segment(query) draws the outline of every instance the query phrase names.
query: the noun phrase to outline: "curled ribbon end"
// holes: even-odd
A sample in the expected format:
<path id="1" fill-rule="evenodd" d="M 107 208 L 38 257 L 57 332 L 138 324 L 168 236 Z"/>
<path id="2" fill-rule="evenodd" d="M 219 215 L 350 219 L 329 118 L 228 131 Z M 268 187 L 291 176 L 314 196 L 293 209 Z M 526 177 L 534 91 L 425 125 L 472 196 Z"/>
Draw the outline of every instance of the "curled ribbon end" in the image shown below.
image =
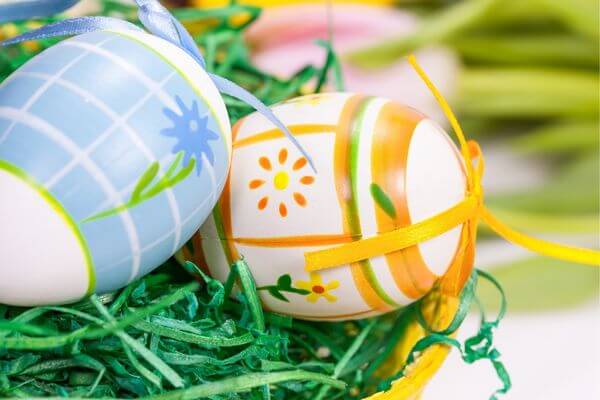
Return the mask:
<path id="1" fill-rule="evenodd" d="M 369 238 L 365 238 L 335 247 L 311 252 L 305 254 L 305 271 L 312 272 L 335 267 L 397 251 L 426 241 L 462 224 L 468 224 L 467 234 L 462 240 L 474 247 L 476 238 L 477 226 L 480 219 L 501 237 L 524 248 L 545 256 L 586 265 L 600 266 L 600 251 L 562 245 L 534 238 L 516 231 L 499 221 L 485 206 L 483 200 L 484 193 L 481 184 L 484 168 L 483 156 L 478 144 L 473 141 L 467 141 L 458 121 L 447 102 L 418 64 L 414 55 L 409 55 L 408 60 L 433 94 L 450 122 L 459 141 L 467 171 L 468 188 L 469 196 L 452 208 L 423 221 Z M 473 164 L 473 158 L 477 158 L 477 164 Z"/>
<path id="2" fill-rule="evenodd" d="M 244 102 L 256 110 L 266 118 L 285 135 L 307 160 L 312 169 L 317 172 L 312 159 L 304 148 L 300 144 L 296 138 L 289 130 L 279 119 L 272 110 L 263 103 L 263 102 L 243 88 L 227 79 L 214 74 L 208 74 L 211 78 L 220 92 L 233 97 Z"/>

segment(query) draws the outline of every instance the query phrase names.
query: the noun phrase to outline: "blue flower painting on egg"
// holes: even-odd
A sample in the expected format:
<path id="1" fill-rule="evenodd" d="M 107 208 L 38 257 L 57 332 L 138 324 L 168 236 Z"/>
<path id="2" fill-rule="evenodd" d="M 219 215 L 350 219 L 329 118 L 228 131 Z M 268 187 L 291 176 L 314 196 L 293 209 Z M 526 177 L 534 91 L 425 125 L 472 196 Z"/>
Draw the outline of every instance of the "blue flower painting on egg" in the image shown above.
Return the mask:
<path id="1" fill-rule="evenodd" d="M 214 87 L 206 88 L 209 77 L 193 75 L 201 72 L 185 66 L 187 55 L 176 53 L 180 59 L 173 60 L 172 54 L 180 50 L 160 39 L 143 34 L 100 32 L 79 36 L 62 42 L 36 57 L 17 71 L 0 86 L 0 188 L 8 190 L 16 181 L 25 182 L 50 203 L 76 236 L 87 265 L 87 287 L 83 294 L 75 290 L 43 299 L 38 303 L 52 303 L 75 300 L 90 292 L 102 293 L 114 290 L 147 273 L 165 261 L 189 239 L 210 213 L 225 183 L 230 159 L 230 129 L 222 99 Z M 56 277 L 78 275 L 65 263 L 49 254 L 39 259 L 57 270 Z M 0 207 L 13 207 L 22 215 L 38 215 L 37 207 L 5 204 Z M 23 296 L 12 303 L 30 304 L 38 302 Z M 40 267 L 36 273 L 50 279 L 56 276 Z M 44 230 L 43 224 L 33 223 L 29 231 Z M 13 263 L 17 256 L 8 254 L 0 257 Z M 0 283 L 0 292 L 10 290 Z M 0 240 L 7 233 L 0 228 Z M 20 249 L 21 255 L 34 250 Z M 18 207 L 29 207 L 26 213 Z M 0 303 L 9 301 L 0 296 Z"/>
<path id="2" fill-rule="evenodd" d="M 182 114 L 183 115 L 179 115 L 167 107 L 163 113 L 173 122 L 174 126 L 162 131 L 164 135 L 177 138 L 178 142 L 173 148 L 173 152 L 177 153 L 180 151 L 184 151 L 184 164 L 187 165 L 192 160 L 196 160 L 196 168 L 199 175 L 201 171 L 203 162 L 213 166 L 215 157 L 208 142 L 220 139 L 219 135 L 208 128 L 209 115 L 201 117 L 199 112 L 198 103 L 194 101 L 189 111 L 181 99 L 176 96 L 176 100 Z"/>

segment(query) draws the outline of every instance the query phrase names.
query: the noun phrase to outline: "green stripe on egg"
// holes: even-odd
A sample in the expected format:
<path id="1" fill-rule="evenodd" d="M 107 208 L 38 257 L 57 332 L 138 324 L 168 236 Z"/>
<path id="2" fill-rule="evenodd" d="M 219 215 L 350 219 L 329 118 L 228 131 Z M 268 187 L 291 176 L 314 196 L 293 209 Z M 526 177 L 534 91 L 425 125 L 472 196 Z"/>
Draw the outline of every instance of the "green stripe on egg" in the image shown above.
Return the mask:
<path id="1" fill-rule="evenodd" d="M 358 110 L 354 117 L 352 124 L 349 150 L 350 154 L 349 160 L 350 164 L 350 178 L 352 190 L 352 197 L 349 203 L 349 221 L 353 233 L 358 234 L 362 236 L 358 203 L 358 189 L 357 185 L 358 177 L 360 142 L 365 116 L 368 109 L 376 98 L 367 98 L 359 105 Z M 395 307 L 399 306 L 387 293 L 383 288 L 377 278 L 373 270 L 369 260 L 362 260 L 359 263 L 369 283 L 380 298 L 388 304 Z"/>

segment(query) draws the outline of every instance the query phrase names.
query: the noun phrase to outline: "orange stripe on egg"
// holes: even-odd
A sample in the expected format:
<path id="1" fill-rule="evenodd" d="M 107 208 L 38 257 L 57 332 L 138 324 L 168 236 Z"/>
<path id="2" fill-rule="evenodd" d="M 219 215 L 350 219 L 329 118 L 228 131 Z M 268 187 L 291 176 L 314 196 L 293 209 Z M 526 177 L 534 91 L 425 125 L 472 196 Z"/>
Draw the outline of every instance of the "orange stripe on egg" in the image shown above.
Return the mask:
<path id="1" fill-rule="evenodd" d="M 409 148 L 413 133 L 417 125 L 424 117 L 411 109 L 389 102 L 382 109 L 378 118 L 372 146 L 372 174 L 373 182 L 378 185 L 391 200 L 395 210 L 395 215 L 390 215 L 375 202 L 377 226 L 379 232 L 388 232 L 412 224 L 408 208 L 406 193 L 406 174 Z M 396 284 L 403 293 L 410 298 L 417 299 L 430 290 L 435 282 L 436 278 L 426 265 L 420 253 L 418 246 L 413 246 L 406 249 L 384 255 Z"/>
<path id="2" fill-rule="evenodd" d="M 301 124 L 297 125 L 292 125 L 288 126 L 288 130 L 295 136 L 329 133 L 333 133 L 337 130 L 335 125 L 319 124 Z M 264 131 L 242 139 L 233 142 L 233 148 L 235 149 L 266 141 L 284 137 L 284 135 L 279 129 L 275 128 L 270 130 Z"/>
<path id="3" fill-rule="evenodd" d="M 468 278 L 467 275 L 472 272 L 475 254 L 474 247 L 475 239 L 472 225 L 469 220 L 462 228 L 459 242 L 454 256 L 445 274 L 440 280 L 440 286 L 443 293 L 452 296 L 458 296 Z"/>
<path id="4" fill-rule="evenodd" d="M 399 110 L 395 109 L 388 103 L 381 111 L 377 122 L 372 147 L 372 173 L 373 183 L 377 184 L 392 200 L 396 213 L 396 217 L 388 215 L 383 209 L 376 204 L 375 209 L 378 231 L 383 232 L 391 231 L 397 228 L 399 224 L 396 220 L 398 209 L 404 206 L 403 198 L 404 182 L 404 172 L 407 160 L 407 144 L 410 140 L 411 133 L 414 129 L 415 124 L 407 124 L 407 121 L 397 121 Z M 414 299 L 420 297 L 420 292 L 411 278 L 402 252 L 393 252 L 385 256 L 392 275 L 398 288 L 407 296 Z M 393 150 L 394 154 L 389 150 Z"/>
<path id="5" fill-rule="evenodd" d="M 231 178 L 233 171 L 233 162 L 232 164 L 229 176 L 224 186 L 223 192 L 212 213 L 214 221 L 219 237 L 223 239 L 232 237 L 231 204 Z M 220 240 L 221 245 L 225 256 L 230 266 L 240 258 L 234 241 L 230 240 Z M 235 124 L 232 130 L 232 141 L 236 142 L 235 140 L 243 123 L 243 120 Z"/>
<path id="6" fill-rule="evenodd" d="M 354 238 L 345 234 L 338 235 L 318 234 L 313 235 L 292 236 L 278 237 L 252 238 L 239 237 L 230 239 L 239 244 L 261 247 L 296 247 L 319 246 L 341 244 L 352 242 Z"/>
<path id="7" fill-rule="evenodd" d="M 467 221 L 463 226 L 455 254 L 440 281 L 440 285 L 442 292 L 451 296 L 458 296 L 458 295 L 471 275 L 474 263 L 475 253 L 475 248 L 477 229 L 477 225 L 471 221 Z M 455 153 L 463 174 L 467 177 L 467 170 L 460 153 L 457 149 Z M 474 143 L 469 143 L 469 149 L 473 159 L 481 156 L 479 147 L 471 145 Z M 447 138 L 452 147 L 454 147 L 450 137 Z M 467 191 L 464 195 L 468 195 Z"/>
<path id="8" fill-rule="evenodd" d="M 334 155 L 334 169 L 335 183 L 337 194 L 341 209 L 345 236 L 354 237 L 361 232 L 354 232 L 353 228 L 357 225 L 355 219 L 358 216 L 352 213 L 353 195 L 350 166 L 351 166 L 350 152 L 351 146 L 350 142 L 352 129 L 363 103 L 369 99 L 360 95 L 356 95 L 348 99 L 343 109 L 338 123 L 336 129 L 336 135 Z M 386 311 L 391 309 L 390 305 L 385 302 L 377 293 L 371 284 L 366 273 L 363 269 L 363 262 L 357 262 L 350 265 L 351 273 L 356 286 L 365 303 L 375 310 Z"/>
<path id="9" fill-rule="evenodd" d="M 232 143 L 235 143 L 237 139 L 238 134 L 239 134 L 241 127 L 245 120 L 243 119 L 242 119 L 235 124 L 232 129 Z"/>

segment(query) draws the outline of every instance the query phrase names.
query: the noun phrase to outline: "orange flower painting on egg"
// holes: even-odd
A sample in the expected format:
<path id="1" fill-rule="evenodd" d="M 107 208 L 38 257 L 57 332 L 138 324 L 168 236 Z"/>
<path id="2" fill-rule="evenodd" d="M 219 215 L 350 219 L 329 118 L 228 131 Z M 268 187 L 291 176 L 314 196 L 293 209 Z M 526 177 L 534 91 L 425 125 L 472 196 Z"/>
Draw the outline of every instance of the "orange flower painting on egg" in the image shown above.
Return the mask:
<path id="1" fill-rule="evenodd" d="M 308 163 L 305 157 L 300 157 L 292 162 L 289 157 L 287 148 L 282 148 L 278 154 L 277 160 L 272 160 L 268 157 L 262 156 L 258 159 L 258 163 L 264 173 L 264 177 L 254 179 L 250 181 L 248 186 L 250 190 L 265 190 L 264 195 L 258 201 L 257 206 L 259 210 L 263 211 L 267 210 L 271 202 L 269 191 L 273 190 L 290 192 L 290 198 L 289 202 L 283 201 L 273 205 L 282 218 L 287 217 L 290 208 L 290 204 L 294 203 L 298 206 L 302 207 L 306 207 L 308 202 L 305 196 L 298 187 L 293 188 L 291 184 L 295 181 L 302 186 L 309 186 L 313 184 L 315 179 L 312 175 L 303 172 Z"/>

